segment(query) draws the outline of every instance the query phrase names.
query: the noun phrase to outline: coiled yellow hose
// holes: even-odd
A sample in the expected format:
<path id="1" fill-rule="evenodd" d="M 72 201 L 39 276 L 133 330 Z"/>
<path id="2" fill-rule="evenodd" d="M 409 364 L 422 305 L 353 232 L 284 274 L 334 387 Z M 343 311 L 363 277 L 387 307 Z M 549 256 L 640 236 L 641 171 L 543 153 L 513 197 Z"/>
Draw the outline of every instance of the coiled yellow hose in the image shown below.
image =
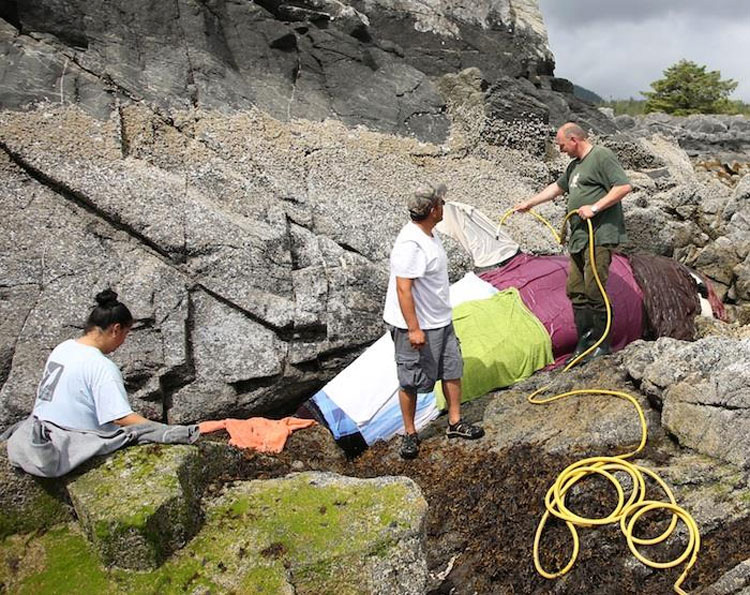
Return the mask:
<path id="1" fill-rule="evenodd" d="M 681 595 L 687 595 L 681 586 L 689 572 L 696 562 L 700 545 L 700 533 L 696 522 L 688 512 L 677 505 L 672 491 L 662 479 L 651 470 L 626 460 L 640 452 L 645 446 L 647 438 L 647 425 L 643 409 L 635 398 L 627 393 L 602 389 L 587 389 L 575 390 L 546 397 L 539 396 L 549 388 L 550 383 L 530 394 L 527 398 L 531 404 L 544 404 L 576 395 L 588 394 L 612 396 L 629 401 L 636 408 L 641 426 L 641 439 L 637 448 L 631 452 L 611 457 L 602 456 L 587 458 L 570 465 L 562 471 L 545 496 L 545 511 L 536 530 L 533 547 L 534 565 L 539 574 L 548 579 L 554 579 L 567 573 L 574 565 L 579 552 L 579 541 L 577 527 L 590 527 L 619 522 L 629 548 L 635 557 L 648 566 L 659 569 L 665 569 L 677 566 L 688 560 L 685 568 L 674 584 L 674 591 Z M 599 518 L 588 518 L 577 514 L 568 509 L 565 500 L 567 494 L 575 484 L 592 475 L 602 476 L 614 486 L 618 496 L 617 506 L 607 516 Z M 573 540 L 572 552 L 568 562 L 563 568 L 555 572 L 549 572 L 542 567 L 539 558 L 540 540 L 550 515 L 565 521 Z M 688 531 L 688 544 L 680 556 L 668 562 L 653 561 L 640 553 L 637 546 L 651 546 L 665 541 L 673 532 L 679 520 L 684 523 Z M 604 333 L 592 346 L 566 365 L 562 372 L 567 371 L 592 351 L 608 336 L 611 325 L 611 305 L 605 290 L 596 271 L 594 251 L 594 235 L 591 220 L 586 220 L 588 228 L 590 261 L 597 285 L 604 299 L 607 313 L 607 323 Z M 666 510 L 672 513 L 670 524 L 662 534 L 651 538 L 638 538 L 633 535 L 635 526 L 641 517 L 654 510 Z M 668 502 L 646 498 L 645 476 L 652 478 L 664 493 Z M 630 494 L 626 501 L 624 487 L 615 475 L 618 471 L 630 477 L 632 486 Z M 540 215 L 532 211 L 528 211 L 550 228 L 559 242 L 560 237 L 551 225 Z M 512 208 L 502 216 L 500 226 L 513 212 Z M 576 212 L 572 210 L 565 217 L 563 227 Z"/>

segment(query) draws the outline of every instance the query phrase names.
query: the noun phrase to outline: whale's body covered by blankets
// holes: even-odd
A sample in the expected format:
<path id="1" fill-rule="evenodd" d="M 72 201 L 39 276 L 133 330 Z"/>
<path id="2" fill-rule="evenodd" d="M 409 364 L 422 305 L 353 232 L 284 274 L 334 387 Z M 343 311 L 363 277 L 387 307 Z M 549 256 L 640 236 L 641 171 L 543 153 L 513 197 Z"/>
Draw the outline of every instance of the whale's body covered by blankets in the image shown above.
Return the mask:
<path id="1" fill-rule="evenodd" d="M 455 239 L 470 253 L 480 272 L 468 274 L 450 287 L 454 325 L 461 344 L 464 361 L 463 400 L 467 401 L 523 380 L 538 370 L 559 365 L 575 348 L 577 337 L 572 308 L 565 291 L 568 266 L 568 256 L 524 254 L 514 241 L 475 208 L 459 203 L 448 203 L 438 231 Z M 664 335 L 684 340 L 693 339 L 695 315 L 701 314 L 724 318 L 723 307 L 707 281 L 672 259 L 648 254 L 614 254 L 606 287 L 613 311 L 613 325 L 609 337 L 614 352 L 639 338 L 654 339 Z M 339 445 L 353 455 L 379 440 L 386 440 L 403 431 L 393 344 L 389 334 L 385 333 L 359 357 L 301 406 L 296 415 L 315 418 L 330 430 Z M 423 428 L 446 408 L 439 382 L 433 392 L 417 395 L 416 429 Z"/>

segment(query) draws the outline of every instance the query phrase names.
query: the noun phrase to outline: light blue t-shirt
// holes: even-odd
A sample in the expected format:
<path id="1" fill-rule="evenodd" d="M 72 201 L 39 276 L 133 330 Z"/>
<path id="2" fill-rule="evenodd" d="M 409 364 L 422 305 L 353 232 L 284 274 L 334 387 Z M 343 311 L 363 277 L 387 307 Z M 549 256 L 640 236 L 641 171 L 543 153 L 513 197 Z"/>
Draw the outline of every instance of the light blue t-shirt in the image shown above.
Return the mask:
<path id="1" fill-rule="evenodd" d="M 121 373 L 115 363 L 105 356 L 95 347 L 84 345 L 74 340 L 66 340 L 51 352 L 46 364 L 44 374 L 37 391 L 37 397 L 33 413 L 38 418 L 72 429 L 113 430 L 117 427 L 112 421 L 133 413 L 128 401 Z"/>

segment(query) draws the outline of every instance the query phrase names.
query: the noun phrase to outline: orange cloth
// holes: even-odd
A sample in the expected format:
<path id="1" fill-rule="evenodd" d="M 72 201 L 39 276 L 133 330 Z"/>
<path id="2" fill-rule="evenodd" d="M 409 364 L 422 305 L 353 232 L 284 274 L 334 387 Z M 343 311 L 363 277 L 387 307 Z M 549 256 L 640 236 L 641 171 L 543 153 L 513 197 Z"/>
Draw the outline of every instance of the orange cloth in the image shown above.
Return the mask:
<path id="1" fill-rule="evenodd" d="M 292 417 L 287 417 L 280 420 L 274 420 L 258 417 L 244 419 L 229 419 L 200 422 L 199 427 L 200 433 L 208 433 L 224 429 L 230 434 L 229 444 L 242 448 L 252 448 L 261 452 L 267 452 L 278 453 L 282 451 L 288 437 L 295 430 L 309 427 L 317 423 L 313 420 L 309 420 Z"/>

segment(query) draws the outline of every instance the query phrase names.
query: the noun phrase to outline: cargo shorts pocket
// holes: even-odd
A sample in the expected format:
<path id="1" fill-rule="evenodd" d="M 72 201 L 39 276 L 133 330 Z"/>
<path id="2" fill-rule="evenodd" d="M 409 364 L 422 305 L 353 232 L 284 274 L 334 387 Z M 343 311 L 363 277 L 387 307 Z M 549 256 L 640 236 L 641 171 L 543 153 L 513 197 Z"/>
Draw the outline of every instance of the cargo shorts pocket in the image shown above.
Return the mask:
<path id="1" fill-rule="evenodd" d="M 407 392 L 420 393 L 424 393 L 432 391 L 434 387 L 435 380 L 423 367 L 419 352 L 415 350 L 414 354 L 398 354 L 396 359 L 397 367 L 397 373 L 400 387 Z"/>

